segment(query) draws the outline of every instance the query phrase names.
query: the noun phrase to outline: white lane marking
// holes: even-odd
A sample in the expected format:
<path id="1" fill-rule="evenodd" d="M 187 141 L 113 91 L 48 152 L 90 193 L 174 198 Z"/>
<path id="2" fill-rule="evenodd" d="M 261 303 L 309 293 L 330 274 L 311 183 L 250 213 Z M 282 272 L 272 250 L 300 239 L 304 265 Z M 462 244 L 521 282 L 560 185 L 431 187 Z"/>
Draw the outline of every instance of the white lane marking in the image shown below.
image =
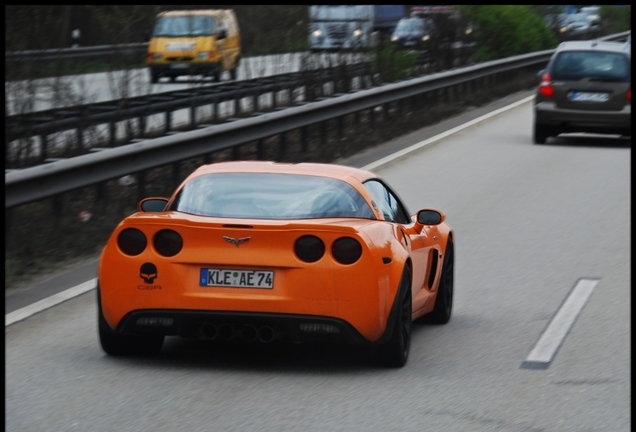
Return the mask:
<path id="1" fill-rule="evenodd" d="M 458 126 L 428 139 L 415 144 L 362 167 L 365 170 L 373 170 L 379 167 L 404 156 L 421 148 L 436 142 L 453 134 L 490 118 L 528 102 L 534 100 L 535 96 L 533 95 L 496 110 Z"/>
<path id="2" fill-rule="evenodd" d="M 37 313 L 75 297 L 96 288 L 97 278 L 94 278 L 88 281 L 44 299 L 25 307 L 9 313 L 5 315 L 5 327 L 17 322 L 25 319 Z"/>
<path id="3" fill-rule="evenodd" d="M 403 156 L 418 149 L 440 140 L 466 128 L 511 109 L 535 99 L 533 95 L 496 110 L 492 112 L 423 141 L 420 142 L 365 166 L 361 169 L 371 170 Z M 29 317 L 34 314 L 95 288 L 96 283 L 96 279 L 92 279 L 75 287 L 66 290 L 48 298 L 39 301 L 29 306 L 5 315 L 5 327 Z"/>
<path id="4" fill-rule="evenodd" d="M 565 338 L 600 280 L 598 279 L 587 279 L 583 278 L 578 281 L 545 330 L 526 359 L 522 364 L 521 368 L 532 369 L 547 369 Z"/>

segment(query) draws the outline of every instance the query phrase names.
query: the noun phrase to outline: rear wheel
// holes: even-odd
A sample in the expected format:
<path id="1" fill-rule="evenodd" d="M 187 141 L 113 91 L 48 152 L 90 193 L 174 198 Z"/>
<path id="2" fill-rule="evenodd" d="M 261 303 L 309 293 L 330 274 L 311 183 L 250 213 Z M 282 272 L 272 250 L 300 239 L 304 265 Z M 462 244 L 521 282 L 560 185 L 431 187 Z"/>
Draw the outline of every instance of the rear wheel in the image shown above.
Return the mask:
<path id="1" fill-rule="evenodd" d="M 547 140 L 547 139 L 550 135 L 549 128 L 545 126 L 539 125 L 535 122 L 534 127 L 534 133 L 533 137 L 536 144 L 545 144 Z"/>
<path id="2" fill-rule="evenodd" d="M 101 308 L 101 301 L 98 288 L 98 330 L 101 347 L 108 354 L 112 356 L 149 356 L 159 354 L 163 344 L 164 339 L 164 335 L 147 335 L 143 336 L 137 335 L 128 335 L 120 334 L 112 330 L 103 316 Z"/>
<path id="3" fill-rule="evenodd" d="M 400 367 L 404 366 L 408 358 L 410 350 L 412 310 L 411 273 L 409 266 L 407 266 L 402 276 L 400 284 L 400 288 L 396 297 L 396 302 L 399 302 L 396 309 L 396 314 L 391 336 L 388 342 L 379 346 L 378 349 L 377 357 L 381 365 L 389 367 Z"/>
<path id="4" fill-rule="evenodd" d="M 444 258 L 441 277 L 437 295 L 433 311 L 426 316 L 428 322 L 435 324 L 446 324 L 451 318 L 454 293 L 454 245 L 452 240 L 449 236 Z"/>

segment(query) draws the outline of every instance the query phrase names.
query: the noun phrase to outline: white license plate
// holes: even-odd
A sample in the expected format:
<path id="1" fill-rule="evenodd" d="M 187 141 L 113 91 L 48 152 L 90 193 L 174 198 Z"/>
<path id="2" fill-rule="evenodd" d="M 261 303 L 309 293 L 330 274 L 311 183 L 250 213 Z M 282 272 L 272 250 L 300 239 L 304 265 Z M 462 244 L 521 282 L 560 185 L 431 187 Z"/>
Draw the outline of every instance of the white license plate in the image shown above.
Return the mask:
<path id="1" fill-rule="evenodd" d="M 572 92 L 570 96 L 571 100 L 577 102 L 581 101 L 582 102 L 607 102 L 609 99 L 609 94 L 601 92 Z"/>
<path id="2" fill-rule="evenodd" d="M 170 67 L 172 69 L 184 69 L 188 68 L 189 65 L 187 64 L 171 64 Z"/>
<path id="3" fill-rule="evenodd" d="M 205 287 L 231 287 L 273 289 L 274 271 L 254 270 L 220 269 L 214 268 L 202 268 L 200 272 L 200 286 Z"/>
<path id="4" fill-rule="evenodd" d="M 190 51 L 194 50 L 195 45 L 194 43 L 184 42 L 176 42 L 172 43 L 167 43 L 166 46 L 165 50 L 168 51 Z"/>

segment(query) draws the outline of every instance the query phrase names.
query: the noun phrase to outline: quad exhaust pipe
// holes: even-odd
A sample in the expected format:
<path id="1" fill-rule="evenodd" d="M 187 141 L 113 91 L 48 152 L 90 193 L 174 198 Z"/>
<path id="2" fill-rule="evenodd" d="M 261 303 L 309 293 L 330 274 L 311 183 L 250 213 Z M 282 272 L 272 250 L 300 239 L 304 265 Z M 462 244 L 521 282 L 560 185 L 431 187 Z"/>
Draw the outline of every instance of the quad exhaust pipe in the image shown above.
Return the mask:
<path id="1" fill-rule="evenodd" d="M 199 327 L 197 333 L 197 337 L 202 340 L 214 340 L 218 334 L 216 324 L 205 323 Z"/>
<path id="2" fill-rule="evenodd" d="M 257 336 L 259 341 L 263 343 L 268 343 L 273 341 L 275 337 L 275 333 L 273 329 L 271 327 L 267 326 L 261 326 L 258 330 Z"/>
<path id="3" fill-rule="evenodd" d="M 277 332 L 270 326 L 261 326 L 257 327 L 253 325 L 249 324 L 237 327 L 227 323 L 218 325 L 211 323 L 203 323 L 197 328 L 196 336 L 201 340 L 209 341 L 217 339 L 224 341 L 229 341 L 237 337 L 239 337 L 249 342 L 254 342 L 258 341 L 262 343 L 269 343 L 282 336 L 282 332 Z"/>

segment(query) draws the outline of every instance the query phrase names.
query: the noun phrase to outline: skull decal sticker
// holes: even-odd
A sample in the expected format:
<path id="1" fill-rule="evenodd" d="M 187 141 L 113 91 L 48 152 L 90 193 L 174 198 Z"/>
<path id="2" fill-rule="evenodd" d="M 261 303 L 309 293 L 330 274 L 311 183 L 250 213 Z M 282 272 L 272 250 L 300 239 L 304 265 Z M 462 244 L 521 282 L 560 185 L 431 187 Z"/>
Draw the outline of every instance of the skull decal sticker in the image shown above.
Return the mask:
<path id="1" fill-rule="evenodd" d="M 152 284 L 158 275 L 156 266 L 152 263 L 143 263 L 140 269 L 140 276 L 144 281 L 144 282 L 148 284 Z"/>

